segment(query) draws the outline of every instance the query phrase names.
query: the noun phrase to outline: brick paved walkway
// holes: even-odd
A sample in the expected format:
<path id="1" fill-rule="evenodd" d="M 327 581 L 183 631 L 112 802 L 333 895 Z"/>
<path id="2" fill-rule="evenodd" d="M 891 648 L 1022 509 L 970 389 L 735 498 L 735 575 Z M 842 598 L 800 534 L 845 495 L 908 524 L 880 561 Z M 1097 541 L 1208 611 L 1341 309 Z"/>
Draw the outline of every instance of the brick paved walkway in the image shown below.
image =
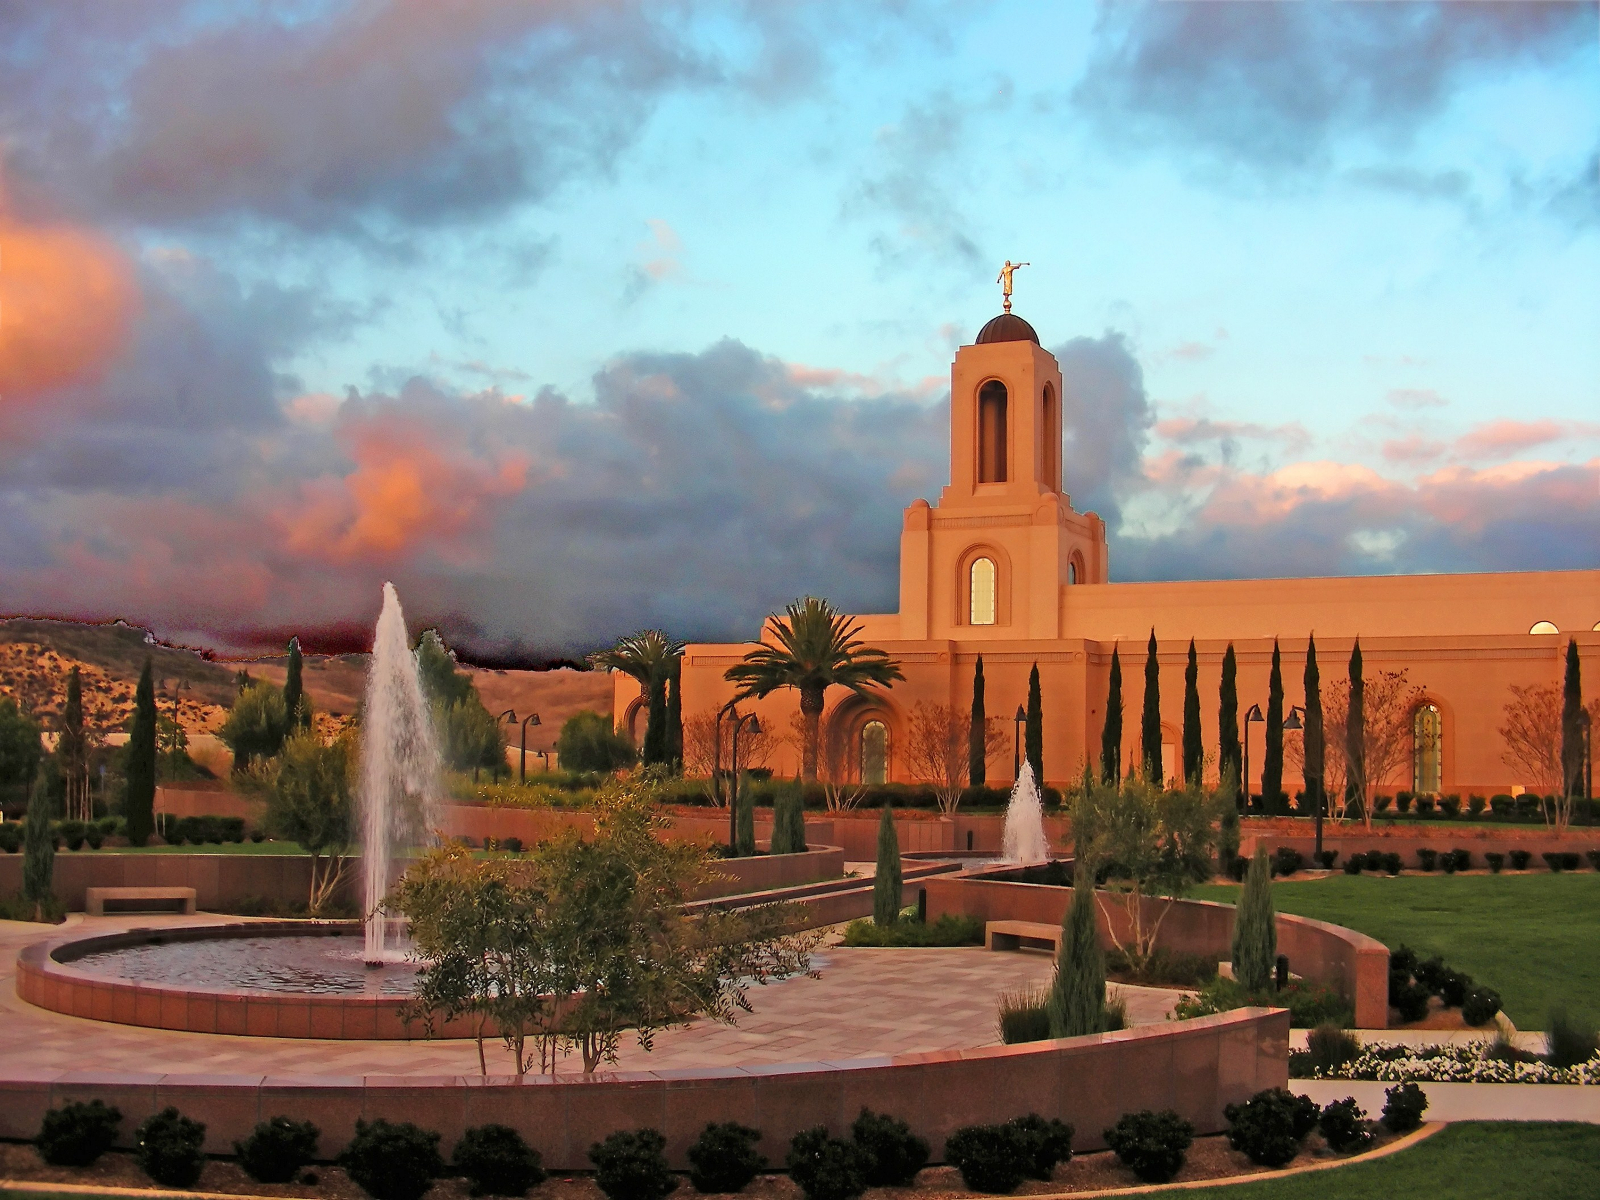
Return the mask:
<path id="1" fill-rule="evenodd" d="M 647 1069 L 849 1059 L 881 1054 L 978 1047 L 997 1043 L 995 1005 L 1001 990 L 1046 982 L 1052 969 L 1049 956 L 1033 953 L 994 953 L 978 948 L 918 949 L 850 949 L 830 945 L 814 956 L 821 979 L 795 978 L 751 990 L 754 1010 L 732 1027 L 705 1020 L 657 1035 L 653 1053 L 643 1053 L 631 1039 L 623 1043 L 620 1068 Z M 476 1050 L 471 1042 L 357 1042 L 233 1037 L 138 1028 L 64 1016 L 21 1002 L 14 991 L 15 956 L 20 947 L 40 939 L 40 926 L 0 921 L 0 1061 L 8 1071 L 25 1068 L 123 1070 L 150 1072 L 344 1075 L 395 1074 L 453 1075 L 478 1072 Z M 1130 1020 L 1136 1024 L 1164 1020 L 1177 992 L 1114 985 L 1128 1000 Z M 203 914 L 199 917 L 83 918 L 82 932 L 219 920 Z M 490 1072 L 508 1069 L 506 1053 L 491 1045 Z M 43 936 L 59 936 L 59 926 Z"/>

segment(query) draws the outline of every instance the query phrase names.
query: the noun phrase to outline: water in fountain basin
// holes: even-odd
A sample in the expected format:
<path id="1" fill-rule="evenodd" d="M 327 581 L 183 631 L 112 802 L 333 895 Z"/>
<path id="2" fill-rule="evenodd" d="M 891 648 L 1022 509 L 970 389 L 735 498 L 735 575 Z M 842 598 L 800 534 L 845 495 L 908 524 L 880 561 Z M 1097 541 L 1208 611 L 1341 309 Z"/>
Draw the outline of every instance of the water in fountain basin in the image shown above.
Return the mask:
<path id="1" fill-rule="evenodd" d="M 422 690 L 416 657 L 410 648 L 402 611 L 394 585 L 386 582 L 369 670 L 362 723 L 361 805 L 365 919 L 365 959 L 370 965 L 396 957 L 396 947 L 386 945 L 388 919 L 380 906 L 395 878 L 395 867 L 404 851 L 429 840 L 436 823 L 433 808 L 439 773 L 438 754 L 430 711 Z"/>
<path id="2" fill-rule="evenodd" d="M 1009 799 L 1003 831 L 1002 856 L 1005 861 L 1027 864 L 1046 862 L 1049 858 L 1049 847 L 1042 823 L 1042 797 L 1030 763 L 1024 760 Z"/>

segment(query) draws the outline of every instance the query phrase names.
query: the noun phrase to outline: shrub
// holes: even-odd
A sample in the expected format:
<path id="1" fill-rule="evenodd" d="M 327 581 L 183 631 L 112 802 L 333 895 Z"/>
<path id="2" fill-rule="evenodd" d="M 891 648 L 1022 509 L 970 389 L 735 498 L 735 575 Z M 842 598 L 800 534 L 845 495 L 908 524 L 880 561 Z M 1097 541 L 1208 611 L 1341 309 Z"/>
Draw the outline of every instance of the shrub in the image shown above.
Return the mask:
<path id="1" fill-rule="evenodd" d="M 1436 991 L 1447 1007 L 1459 1008 L 1464 1004 L 1466 996 L 1474 985 L 1472 978 L 1464 973 L 1447 968 L 1439 975 Z"/>
<path id="2" fill-rule="evenodd" d="M 176 1108 L 170 1106 L 148 1118 L 138 1127 L 135 1155 L 140 1167 L 155 1181 L 171 1187 L 188 1188 L 198 1181 L 205 1162 L 203 1149 L 206 1125 L 181 1115 Z"/>
<path id="3" fill-rule="evenodd" d="M 85 840 L 91 849 L 98 850 L 103 846 L 105 836 L 97 825 L 89 825 L 85 831 Z"/>
<path id="4" fill-rule="evenodd" d="M 1342 1100 L 1332 1102 L 1323 1108 L 1318 1124 L 1320 1131 L 1330 1147 L 1339 1152 L 1349 1151 L 1353 1152 L 1365 1149 L 1373 1142 L 1373 1135 L 1366 1125 L 1366 1114 L 1350 1096 Z"/>
<path id="5" fill-rule="evenodd" d="M 1050 994 L 1048 984 L 1002 991 L 998 998 L 998 1026 L 1002 1043 L 1008 1045 L 1049 1039 L 1051 1035 L 1048 1005 Z"/>
<path id="6" fill-rule="evenodd" d="M 522 840 L 514 834 L 501 839 L 500 844 L 500 848 L 505 851 L 514 854 L 520 854 L 524 848 Z"/>
<path id="7" fill-rule="evenodd" d="M 1592 869 L 1600 872 L 1600 849 L 1592 849 L 1586 852 L 1586 856 Z"/>
<path id="8" fill-rule="evenodd" d="M 1515 810 L 1515 799 L 1508 794 L 1497 794 L 1490 798 L 1489 804 L 1492 814 L 1497 817 L 1504 817 L 1510 815 Z"/>
<path id="9" fill-rule="evenodd" d="M 1360 1044 L 1354 1036 L 1333 1023 L 1323 1023 L 1312 1030 L 1307 1041 L 1307 1053 L 1309 1065 L 1327 1075 L 1359 1057 L 1361 1050 Z"/>
<path id="10" fill-rule="evenodd" d="M 1511 850 L 1509 856 L 1513 870 L 1526 870 L 1531 857 L 1531 852 L 1522 849 Z"/>
<path id="11" fill-rule="evenodd" d="M 1497 874 L 1501 871 L 1506 858 L 1505 854 L 1498 852 L 1486 852 L 1484 856 L 1486 862 L 1491 872 Z"/>
<path id="12" fill-rule="evenodd" d="M 39 1154 L 48 1163 L 59 1166 L 86 1167 L 93 1163 L 114 1144 L 122 1114 L 117 1108 L 108 1106 L 97 1098 L 86 1102 L 72 1102 L 46 1112 L 36 1142 Z"/>
<path id="13" fill-rule="evenodd" d="M 1235 856 L 1232 861 L 1227 867 L 1227 874 L 1236 882 L 1242 882 L 1250 864 L 1250 860 L 1242 856 Z"/>
<path id="14" fill-rule="evenodd" d="M 761 1136 L 760 1131 L 735 1122 L 708 1123 L 687 1152 L 691 1165 L 690 1178 L 698 1192 L 709 1194 L 735 1193 L 741 1191 L 767 1164 L 766 1158 L 754 1149 Z"/>
<path id="15" fill-rule="evenodd" d="M 1490 988 L 1479 985 L 1471 988 L 1467 993 L 1461 1005 L 1461 1013 L 1463 1021 L 1470 1026 L 1476 1027 L 1481 1026 L 1494 1019 L 1501 1007 L 1501 1000 L 1497 992 Z"/>
<path id="16" fill-rule="evenodd" d="M 562 766 L 571 770 L 607 773 L 632 764 L 636 756 L 635 750 L 628 738 L 612 725 L 611 717 L 585 710 L 576 713 L 564 723 L 555 747 Z"/>
<path id="17" fill-rule="evenodd" d="M 1228 1137 L 1231 1147 L 1244 1153 L 1255 1163 L 1273 1168 L 1284 1166 L 1295 1158 L 1299 1151 L 1301 1139 L 1316 1125 L 1320 1109 L 1313 1101 L 1280 1088 L 1272 1088 L 1256 1093 L 1244 1105 L 1227 1105 L 1223 1113 L 1229 1124 Z"/>
<path id="18" fill-rule="evenodd" d="M 1315 856 L 1322 869 L 1331 871 L 1339 856 L 1339 852 L 1332 850 L 1315 851 Z"/>
<path id="19" fill-rule="evenodd" d="M 1419 1127 L 1422 1122 L 1422 1114 L 1429 1105 L 1423 1089 L 1413 1082 L 1404 1082 L 1385 1090 L 1386 1098 L 1381 1117 L 1382 1123 L 1393 1133 L 1402 1134 Z"/>
<path id="20" fill-rule="evenodd" d="M 1444 815 L 1453 819 L 1459 815 L 1461 807 L 1461 799 L 1459 795 L 1450 795 L 1442 798 L 1439 802 L 1439 806 Z"/>
<path id="21" fill-rule="evenodd" d="M 1431 872 L 1435 870 L 1438 855 L 1436 850 L 1424 848 L 1417 850 L 1416 854 L 1421 870 L 1425 872 Z"/>
<path id="22" fill-rule="evenodd" d="M 1183 1166 L 1187 1150 L 1193 1142 L 1194 1126 L 1172 1110 L 1144 1111 L 1125 1115 L 1112 1127 L 1104 1132 L 1103 1137 L 1122 1162 L 1133 1170 L 1136 1176 L 1145 1182 L 1162 1183 L 1171 1179 Z"/>
<path id="23" fill-rule="evenodd" d="M 1402 868 L 1402 860 L 1398 852 L 1384 852 L 1381 859 L 1383 871 L 1390 876 L 1398 875 Z"/>
<path id="24" fill-rule="evenodd" d="M 1600 1046 L 1600 1037 L 1592 1023 L 1570 1017 L 1564 1008 L 1557 1007 L 1551 1011 L 1547 1025 L 1546 1042 L 1546 1058 L 1551 1065 L 1560 1068 L 1572 1067 L 1594 1058 Z"/>
<path id="25" fill-rule="evenodd" d="M 231 816 L 215 818 L 221 839 L 233 844 L 239 844 L 243 842 L 245 837 L 245 821 L 243 817 Z"/>
<path id="26" fill-rule="evenodd" d="M 381 1117 L 369 1122 L 358 1120 L 355 1135 L 338 1160 L 353 1180 L 377 1200 L 420 1200 L 445 1169 L 439 1150 L 440 1134 L 424 1130 L 410 1122 L 391 1123 Z"/>
<path id="27" fill-rule="evenodd" d="M 1071 1161 L 1072 1153 L 1071 1144 L 1075 1132 L 1074 1127 L 1055 1118 L 1046 1119 L 1032 1113 L 1010 1120 L 1007 1124 L 1015 1133 L 1028 1164 L 1027 1172 L 1031 1177 L 1043 1181 L 1049 1181 L 1057 1164 Z"/>
<path id="28" fill-rule="evenodd" d="M 1556 852 L 1544 852 L 1542 857 L 1546 864 L 1548 869 L 1553 873 L 1558 873 L 1563 869 L 1564 863 L 1564 856 Z"/>
<path id="29" fill-rule="evenodd" d="M 453 1151 L 451 1160 L 453 1171 L 469 1180 L 471 1195 L 523 1196 L 529 1188 L 543 1182 L 546 1176 L 540 1154 L 529 1145 L 516 1130 L 504 1125 L 492 1123 L 467 1129 Z"/>
<path id="30" fill-rule="evenodd" d="M 1579 870 L 1581 865 L 1581 858 L 1578 852 L 1574 851 L 1565 851 L 1560 854 L 1561 863 L 1564 870 L 1571 872 Z"/>
<path id="31" fill-rule="evenodd" d="M 241 1167 L 251 1178 L 264 1183 L 286 1183 L 294 1180 L 302 1168 L 314 1159 L 320 1134 L 318 1127 L 310 1121 L 297 1121 L 281 1115 L 259 1123 L 243 1141 L 234 1143 L 234 1150 Z"/>
<path id="32" fill-rule="evenodd" d="M 69 850 L 74 851 L 80 850 L 84 844 L 86 831 L 84 823 L 78 820 L 63 820 L 58 823 L 57 831 Z"/>
<path id="33" fill-rule="evenodd" d="M 1468 802 L 1468 808 L 1469 816 L 1475 819 L 1481 816 L 1488 802 L 1484 796 L 1474 794 L 1469 797 Z"/>
<path id="34" fill-rule="evenodd" d="M 1380 795 L 1375 797 L 1374 802 L 1374 810 L 1378 813 L 1385 813 L 1392 805 L 1393 801 L 1391 797 Z"/>
<path id="35" fill-rule="evenodd" d="M 660 1200 L 677 1188 L 679 1182 L 669 1169 L 664 1156 L 665 1139 L 661 1133 L 650 1127 L 631 1131 L 617 1131 L 590 1147 L 587 1155 L 596 1167 L 595 1182 L 610 1200 Z"/>
<path id="36" fill-rule="evenodd" d="M 1456 870 L 1456 860 L 1452 852 L 1445 852 L 1439 856 L 1439 865 L 1446 875 L 1453 875 Z"/>
<path id="37" fill-rule="evenodd" d="M 1357 854 L 1346 858 L 1343 868 L 1344 873 L 1352 876 L 1361 874 L 1365 863 L 1365 856 Z"/>
<path id="38" fill-rule="evenodd" d="M 945 1142 L 945 1159 L 959 1169 L 967 1186 L 977 1191 L 994 1194 L 1009 1194 L 1033 1172 L 1034 1164 L 1028 1140 L 1012 1123 L 968 1126 L 957 1130 Z"/>
<path id="39" fill-rule="evenodd" d="M 1449 856 L 1453 859 L 1455 869 L 1459 871 L 1471 870 L 1472 864 L 1472 857 L 1471 852 L 1463 848 L 1456 848 L 1449 852 Z"/>
<path id="40" fill-rule="evenodd" d="M 905 1121 L 883 1114 L 876 1114 L 864 1107 L 851 1128 L 852 1140 L 865 1156 L 865 1181 L 868 1186 L 910 1186 L 930 1155 L 928 1142 L 913 1133 Z"/>
<path id="41" fill-rule="evenodd" d="M 790 1176 L 809 1200 L 850 1200 L 865 1191 L 867 1165 L 865 1152 L 854 1143 L 831 1137 L 825 1126 L 819 1125 L 800 1132 L 793 1138 L 785 1161 Z"/>
<path id="42" fill-rule="evenodd" d="M 878 926 L 870 918 L 854 920 L 847 925 L 843 941 L 844 946 L 869 946 L 880 947 L 982 945 L 985 925 L 979 918 L 946 912 L 931 924 L 905 918 L 898 919 L 893 926 Z"/>
<path id="43" fill-rule="evenodd" d="M 1291 847 L 1279 847 L 1274 853 L 1272 865 L 1274 873 L 1278 875 L 1293 875 L 1301 868 L 1304 862 L 1304 856 L 1298 851 Z"/>
<path id="44" fill-rule="evenodd" d="M 1409 792 L 1401 791 L 1395 798 L 1395 805 L 1398 812 L 1404 814 L 1409 812 L 1413 797 Z"/>
<path id="45" fill-rule="evenodd" d="M 1436 802 L 1434 798 L 1430 796 L 1420 796 L 1416 798 L 1416 803 L 1419 816 L 1431 816 L 1435 810 Z"/>
<path id="46" fill-rule="evenodd" d="M 20 850 L 22 842 L 22 834 L 18 827 L 18 822 L 12 821 L 0 824 L 0 849 L 7 853 L 16 853 Z"/>
<path id="47" fill-rule="evenodd" d="M 1399 1012 L 1404 1023 L 1410 1023 L 1423 1019 L 1427 1014 L 1431 992 L 1424 984 L 1406 979 L 1397 986 L 1392 972 L 1391 974 L 1390 1002 Z"/>

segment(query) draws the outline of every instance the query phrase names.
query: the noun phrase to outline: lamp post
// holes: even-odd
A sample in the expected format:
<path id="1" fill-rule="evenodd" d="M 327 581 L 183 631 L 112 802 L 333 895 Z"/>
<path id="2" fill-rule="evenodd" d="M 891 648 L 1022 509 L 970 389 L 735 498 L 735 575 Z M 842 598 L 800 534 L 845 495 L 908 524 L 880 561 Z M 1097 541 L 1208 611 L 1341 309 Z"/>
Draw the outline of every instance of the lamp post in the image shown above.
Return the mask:
<path id="1" fill-rule="evenodd" d="M 542 723 L 537 713 L 531 713 L 521 720 L 519 779 L 519 784 L 526 784 L 526 769 L 527 747 L 526 739 L 527 729 L 530 724 L 537 727 Z M 514 710 L 509 709 L 499 715 L 505 718 L 508 724 L 519 724 Z"/>
<path id="2" fill-rule="evenodd" d="M 732 733 L 729 820 L 729 846 L 731 851 L 737 846 L 737 820 L 739 789 L 738 746 L 740 730 L 748 722 L 750 735 L 759 735 L 761 731 L 759 720 L 754 712 L 740 716 L 735 709 Z"/>
<path id="3" fill-rule="evenodd" d="M 1249 812 L 1250 802 L 1250 778 L 1249 763 L 1250 729 L 1251 723 L 1264 723 L 1264 717 L 1258 704 L 1253 704 L 1247 713 L 1245 723 L 1244 752 L 1244 786 L 1245 810 Z"/>
<path id="4" fill-rule="evenodd" d="M 718 710 L 715 721 L 714 739 L 713 797 L 718 804 L 722 799 L 721 776 L 721 760 L 720 756 L 721 744 L 720 728 L 725 715 L 736 714 L 737 698 L 726 703 Z"/>
<path id="5" fill-rule="evenodd" d="M 1014 782 L 1020 778 L 1020 768 L 1021 762 L 1020 745 L 1023 726 L 1028 718 L 1024 706 L 1019 704 L 1014 717 L 1014 753 L 1013 776 Z"/>

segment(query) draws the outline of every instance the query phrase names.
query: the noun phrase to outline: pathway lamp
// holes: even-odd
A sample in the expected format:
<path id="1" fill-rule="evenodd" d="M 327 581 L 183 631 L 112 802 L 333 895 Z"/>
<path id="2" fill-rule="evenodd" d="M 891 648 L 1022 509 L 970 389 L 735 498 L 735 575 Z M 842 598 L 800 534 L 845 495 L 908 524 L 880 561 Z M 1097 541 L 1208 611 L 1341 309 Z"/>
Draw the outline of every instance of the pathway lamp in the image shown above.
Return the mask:
<path id="1" fill-rule="evenodd" d="M 1250 727 L 1252 723 L 1264 723 L 1264 717 L 1258 704 L 1253 704 L 1246 715 L 1244 745 L 1244 780 L 1243 784 L 1246 812 L 1250 806 L 1250 789 L 1249 784 L 1250 776 L 1249 759 L 1250 737 Z"/>
<path id="2" fill-rule="evenodd" d="M 740 731 L 748 722 L 748 731 L 751 736 L 759 735 L 762 731 L 757 715 L 753 712 L 742 716 L 735 710 L 732 730 L 730 795 L 729 812 L 729 845 L 731 853 L 737 845 L 737 820 L 739 789 L 739 781 L 738 748 Z"/>
<path id="3" fill-rule="evenodd" d="M 1020 745 L 1023 727 L 1027 719 L 1027 714 L 1024 707 L 1020 703 L 1014 716 L 1014 753 L 1013 776 L 1014 782 L 1020 778 Z"/>
<path id="4" fill-rule="evenodd" d="M 536 727 L 542 724 L 538 713 L 531 713 L 521 720 L 520 747 L 519 783 L 526 784 L 527 735 L 527 729 L 530 724 Z M 501 715 L 509 725 L 520 724 L 513 709 L 507 709 Z M 535 753 L 543 754 L 542 750 Z"/>

